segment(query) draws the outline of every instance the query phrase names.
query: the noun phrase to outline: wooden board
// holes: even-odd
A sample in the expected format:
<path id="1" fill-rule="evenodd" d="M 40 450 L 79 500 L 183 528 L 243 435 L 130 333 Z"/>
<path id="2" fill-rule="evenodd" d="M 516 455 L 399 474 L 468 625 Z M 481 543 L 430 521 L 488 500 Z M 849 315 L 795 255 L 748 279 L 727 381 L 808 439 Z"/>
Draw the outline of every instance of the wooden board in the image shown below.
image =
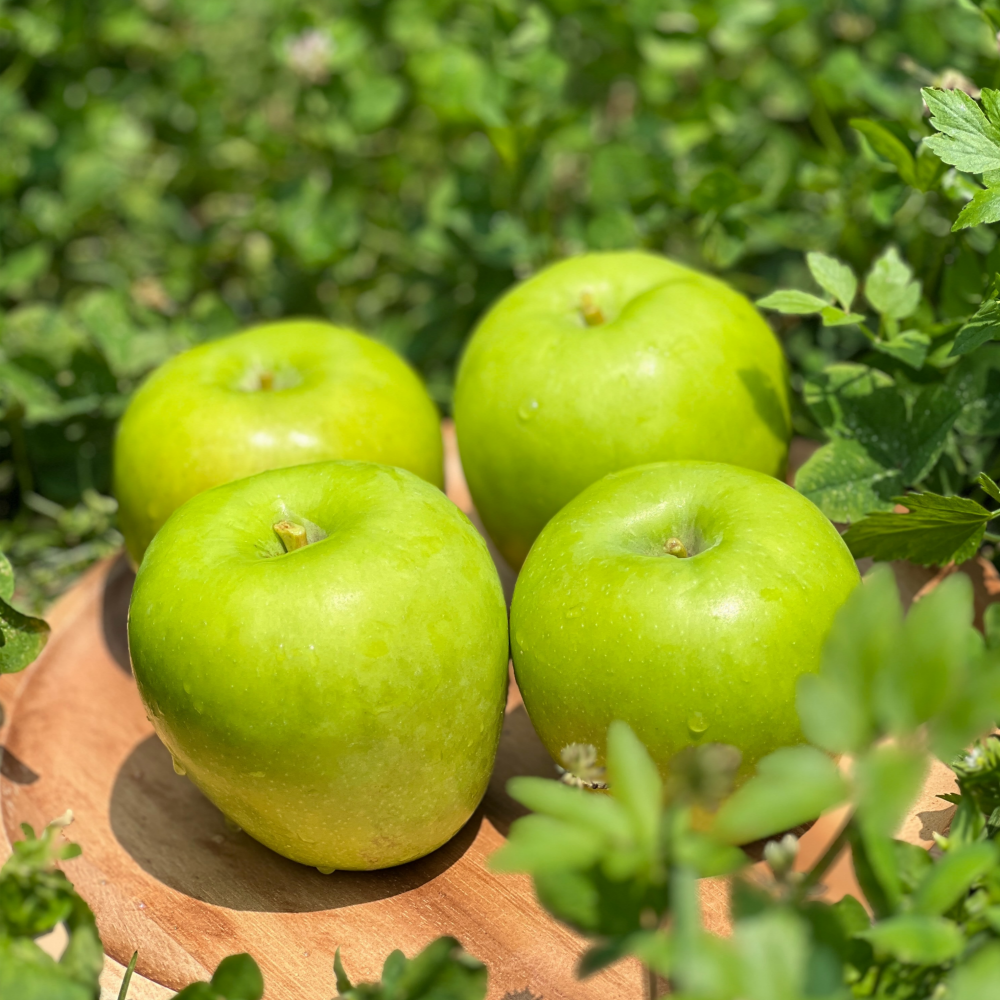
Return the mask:
<path id="1" fill-rule="evenodd" d="M 120 965 L 139 949 L 139 973 L 151 981 L 134 989 L 135 1000 L 160 997 L 194 979 L 206 977 L 224 955 L 245 950 L 256 956 L 265 973 L 268 1000 L 327 1000 L 333 995 L 332 958 L 339 946 L 349 973 L 357 979 L 376 979 L 387 953 L 399 946 L 410 956 L 439 934 L 453 934 L 490 968 L 490 1000 L 613 1000 L 642 996 L 639 965 L 629 960 L 581 983 L 573 972 L 584 942 L 540 910 L 526 877 L 490 874 L 485 862 L 522 810 L 504 792 L 506 781 L 515 774 L 553 775 L 552 763 L 533 730 L 513 684 L 495 772 L 481 807 L 454 840 L 424 860 L 384 872 L 322 874 L 275 855 L 241 832 L 228 829 L 220 813 L 186 779 L 175 774 L 168 754 L 153 734 L 130 674 L 125 633 L 125 617 L 133 576 L 121 556 L 96 566 L 52 610 L 53 635 L 43 656 L 23 674 L 0 678 L 0 699 L 6 712 L 0 736 L 5 749 L 0 768 L 0 809 L 5 853 L 25 820 L 38 828 L 70 807 L 77 817 L 68 834 L 83 847 L 83 856 L 66 864 L 66 872 L 94 909 L 109 958 L 107 986 L 120 977 Z M 954 787 L 950 772 L 938 766 L 902 833 L 915 843 L 930 844 L 933 830 L 945 830 L 952 808 L 933 796 Z M 707 879 L 701 887 L 707 927 L 719 933 L 728 933 L 727 885 Z M 800 866 L 810 863 L 828 844 L 842 818 L 837 812 L 820 820 L 802 838 Z M 450 431 L 447 427 L 449 496 L 471 513 Z M 829 899 L 858 890 L 845 854 L 826 879 Z M 928 584 L 930 574 L 907 584 L 914 595 Z M 514 575 L 500 565 L 506 591 L 510 594 Z"/>

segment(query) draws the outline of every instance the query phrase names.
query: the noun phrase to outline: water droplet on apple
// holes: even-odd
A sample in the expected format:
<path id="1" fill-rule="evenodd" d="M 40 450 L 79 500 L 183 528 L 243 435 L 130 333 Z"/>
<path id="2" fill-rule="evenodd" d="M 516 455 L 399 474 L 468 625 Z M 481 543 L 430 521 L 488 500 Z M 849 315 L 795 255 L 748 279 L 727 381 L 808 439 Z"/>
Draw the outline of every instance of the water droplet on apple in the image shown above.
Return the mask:
<path id="1" fill-rule="evenodd" d="M 172 762 L 175 773 L 182 776 L 186 775 L 186 769 L 176 758 L 172 758 Z"/>
<path id="2" fill-rule="evenodd" d="M 578 604 L 566 610 L 565 615 L 566 618 L 575 618 L 580 616 L 584 610 L 584 604 Z"/>
<path id="3" fill-rule="evenodd" d="M 191 685 L 189 681 L 185 681 L 183 686 L 185 693 L 190 694 L 191 692 Z"/>
<path id="4" fill-rule="evenodd" d="M 328 875 L 332 874 L 336 869 L 332 868 L 317 866 L 316 870 L 323 875 Z"/>
<path id="5" fill-rule="evenodd" d="M 528 421 L 532 419 L 537 415 L 539 407 L 538 401 L 534 399 L 530 399 L 523 402 L 518 409 L 518 416 L 521 421 Z"/>
<path id="6" fill-rule="evenodd" d="M 709 724 L 701 712 L 695 712 L 688 718 L 688 728 L 694 734 L 700 734 L 706 731 Z"/>

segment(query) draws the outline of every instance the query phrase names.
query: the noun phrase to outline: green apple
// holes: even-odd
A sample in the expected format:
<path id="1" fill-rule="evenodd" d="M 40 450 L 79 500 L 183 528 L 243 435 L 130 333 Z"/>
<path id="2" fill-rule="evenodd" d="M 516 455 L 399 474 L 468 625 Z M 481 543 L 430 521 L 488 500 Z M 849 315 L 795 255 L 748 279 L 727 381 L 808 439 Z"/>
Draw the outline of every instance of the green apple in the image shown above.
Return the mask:
<path id="1" fill-rule="evenodd" d="M 439 487 L 443 484 L 442 448 L 438 411 L 414 371 L 387 347 L 351 331 L 311 319 L 268 324 L 188 350 L 165 364 L 136 392 L 119 425 L 114 454 L 114 488 L 119 504 L 119 522 L 130 555 L 137 564 L 155 533 L 176 507 L 205 489 L 270 469 L 333 459 L 354 459 L 404 467 Z"/>
<path id="2" fill-rule="evenodd" d="M 327 462 L 270 471 L 200 493 L 175 511 L 155 536 L 137 573 L 127 630 L 135 676 L 149 717 L 176 765 L 233 821 L 266 846 L 294 860 L 324 869 L 379 869 L 416 859 L 446 842 L 469 819 L 486 789 L 499 739 L 506 695 L 508 651 L 505 601 L 487 546 L 465 516 L 437 489 L 405 470 L 367 463 Z"/>
<path id="3" fill-rule="evenodd" d="M 609 472 L 654 461 L 684 459 L 721 461 L 780 476 L 786 462 L 790 423 L 785 364 L 779 343 L 749 301 L 723 283 L 658 256 L 637 251 L 582 255 L 551 266 L 505 295 L 480 322 L 461 361 L 455 393 L 454 414 L 464 471 L 481 520 L 509 563 L 518 568 L 544 524 L 581 490 Z"/>
<path id="4" fill-rule="evenodd" d="M 751 470 L 707 462 L 665 462 L 614 473 L 587 488 L 554 517 L 539 535 L 518 577 L 511 612 L 511 640 L 515 674 L 528 713 L 542 741 L 556 759 L 569 744 L 592 744 L 602 753 L 609 722 L 620 718 L 632 727 L 665 774 L 669 759 L 688 745 L 704 742 L 732 744 L 743 753 L 741 776 L 751 773 L 757 760 L 781 746 L 803 742 L 795 705 L 796 681 L 804 673 L 818 670 L 821 648 L 835 614 L 860 579 L 856 565 L 836 529 L 811 502 L 779 480 Z"/>

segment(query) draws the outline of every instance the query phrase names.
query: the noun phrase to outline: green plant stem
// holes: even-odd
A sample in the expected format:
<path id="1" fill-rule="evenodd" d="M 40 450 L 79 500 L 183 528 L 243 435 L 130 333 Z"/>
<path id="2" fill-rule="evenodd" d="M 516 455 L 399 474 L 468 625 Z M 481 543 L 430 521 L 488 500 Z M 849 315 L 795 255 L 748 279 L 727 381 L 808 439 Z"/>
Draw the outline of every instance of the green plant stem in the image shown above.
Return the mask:
<path id="1" fill-rule="evenodd" d="M 1000 542 L 1000 534 L 993 533 L 989 532 L 985 532 L 983 537 L 985 541 L 996 543 Z"/>
<path id="2" fill-rule="evenodd" d="M 127 1000 L 127 996 L 131 980 L 137 961 L 138 952 L 135 950 L 124 975 L 118 997 L 118 1000 Z"/>
<path id="3" fill-rule="evenodd" d="M 825 852 L 797 886 L 796 893 L 797 898 L 801 900 L 805 898 L 811 888 L 817 884 L 837 859 L 847 844 L 848 839 L 854 816 L 853 811 L 845 821 L 838 833 Z"/>

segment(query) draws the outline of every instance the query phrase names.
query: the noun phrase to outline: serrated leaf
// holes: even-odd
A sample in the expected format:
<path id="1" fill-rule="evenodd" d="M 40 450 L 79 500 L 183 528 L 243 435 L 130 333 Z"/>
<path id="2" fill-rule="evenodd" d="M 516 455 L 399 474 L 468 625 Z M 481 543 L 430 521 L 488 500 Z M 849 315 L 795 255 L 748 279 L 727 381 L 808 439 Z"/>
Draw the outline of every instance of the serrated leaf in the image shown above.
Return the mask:
<path id="1" fill-rule="evenodd" d="M 888 955 L 905 964 L 920 965 L 938 965 L 956 957 L 963 950 L 965 943 L 964 935 L 955 923 L 942 917 L 903 914 L 880 921 L 857 936 L 872 944 L 876 951 Z"/>
<path id="2" fill-rule="evenodd" d="M 18 672 L 32 663 L 41 653 L 48 639 L 50 631 L 49 625 L 43 620 L 22 614 L 4 601 L 0 601 L 0 673 L 11 673 Z"/>
<path id="3" fill-rule="evenodd" d="M 781 749 L 759 760 L 755 776 L 734 792 L 718 811 L 712 829 L 714 835 L 727 843 L 742 844 L 781 832 L 817 817 L 846 798 L 849 789 L 834 763 L 827 755 L 812 747 L 802 746 Z"/>
<path id="4" fill-rule="evenodd" d="M 807 264 L 813 277 L 822 288 L 839 302 L 845 313 L 849 313 L 857 291 L 858 280 L 851 268 L 833 256 L 814 251 L 806 255 Z"/>
<path id="5" fill-rule="evenodd" d="M 931 114 L 930 123 L 941 134 L 929 137 L 923 141 L 941 160 L 967 173 L 980 173 L 1000 169 L 1000 130 L 994 122 L 990 121 L 976 102 L 961 90 L 943 90 L 925 87 L 921 92 Z M 984 89 L 983 97 L 989 92 Z"/>
<path id="6" fill-rule="evenodd" d="M 871 345 L 875 350 L 898 359 L 913 368 L 918 369 L 922 367 L 926 358 L 931 341 L 925 333 L 917 330 L 906 330 L 891 337 L 887 340 L 874 340 Z"/>
<path id="7" fill-rule="evenodd" d="M 959 330 L 949 356 L 957 356 L 967 354 L 989 341 L 997 338 L 1000 333 L 1000 300 L 991 298 L 981 304 L 977 311 Z"/>
<path id="8" fill-rule="evenodd" d="M 1000 221 L 1000 187 L 988 187 L 977 191 L 973 197 L 963 208 L 956 219 L 952 227 L 953 232 L 976 226 Z"/>
<path id="9" fill-rule="evenodd" d="M 976 481 L 988 496 L 1000 504 L 1000 488 L 985 472 L 981 472 L 976 478 Z"/>
<path id="10" fill-rule="evenodd" d="M 872 699 L 873 681 L 880 668 L 899 643 L 903 625 L 903 612 L 894 576 L 888 567 L 879 567 L 868 574 L 838 611 L 822 650 L 819 674 L 802 676 L 797 684 L 796 705 L 804 733 L 811 743 L 831 753 L 858 753 L 868 745 L 876 732 Z"/>
<path id="11" fill-rule="evenodd" d="M 873 264 L 865 282 L 865 296 L 874 309 L 884 317 L 898 320 L 906 318 L 913 314 L 920 302 L 921 290 L 920 283 L 913 279 L 912 269 L 902 260 L 896 247 L 891 245 Z"/>
<path id="12" fill-rule="evenodd" d="M 864 135 L 874 151 L 894 165 L 903 182 L 911 186 L 917 186 L 916 169 L 913 155 L 903 142 L 887 128 L 877 122 L 866 119 L 854 118 L 849 121 L 850 126 Z"/>
<path id="13" fill-rule="evenodd" d="M 820 312 L 830 305 L 827 301 L 804 291 L 792 290 L 778 290 L 755 302 L 758 307 L 774 310 L 786 314 L 807 314 Z"/>
<path id="14" fill-rule="evenodd" d="M 798 470 L 795 480 L 796 489 L 818 506 L 828 518 L 836 522 L 850 522 L 863 517 L 866 512 L 882 508 L 891 510 L 894 504 L 886 497 L 897 490 L 902 483 L 898 472 L 886 468 L 874 460 L 860 444 L 850 439 L 836 438 L 819 449 Z"/>
<path id="15" fill-rule="evenodd" d="M 879 561 L 907 560 L 925 566 L 944 566 L 953 561 L 961 563 L 974 556 L 982 541 L 986 525 L 993 515 L 984 507 L 972 500 L 960 497 L 946 497 L 931 493 L 913 493 L 893 498 L 895 502 L 907 507 L 910 513 L 874 512 L 851 525 L 843 537 L 855 558 L 869 557 Z"/>

